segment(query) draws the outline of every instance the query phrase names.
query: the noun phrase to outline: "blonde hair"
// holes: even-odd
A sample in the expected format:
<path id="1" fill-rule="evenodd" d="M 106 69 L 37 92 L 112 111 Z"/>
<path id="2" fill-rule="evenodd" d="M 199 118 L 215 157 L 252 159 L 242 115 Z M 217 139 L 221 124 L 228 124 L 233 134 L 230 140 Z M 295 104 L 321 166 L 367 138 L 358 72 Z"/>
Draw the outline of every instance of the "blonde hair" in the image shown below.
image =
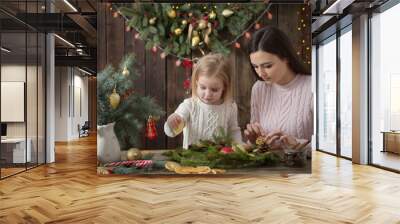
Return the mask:
<path id="1" fill-rule="evenodd" d="M 232 100 L 231 73 L 230 64 L 228 60 L 224 55 L 220 54 L 215 54 L 211 53 L 200 58 L 196 64 L 195 63 L 194 69 L 192 75 L 192 97 L 197 97 L 197 82 L 200 76 L 204 75 L 208 77 L 215 77 L 220 79 L 223 83 L 224 88 L 222 96 L 224 102 Z"/>

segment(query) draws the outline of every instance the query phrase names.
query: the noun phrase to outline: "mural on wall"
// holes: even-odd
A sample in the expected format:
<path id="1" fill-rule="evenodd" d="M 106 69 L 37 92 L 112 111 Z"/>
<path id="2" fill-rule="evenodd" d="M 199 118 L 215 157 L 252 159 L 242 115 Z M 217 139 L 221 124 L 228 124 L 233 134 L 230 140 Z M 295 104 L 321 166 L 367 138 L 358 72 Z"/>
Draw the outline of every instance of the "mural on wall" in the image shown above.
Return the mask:
<path id="1" fill-rule="evenodd" d="M 294 137 L 282 131 L 273 134 L 266 126 L 257 126 L 255 120 L 250 121 L 250 93 L 255 80 L 246 82 L 246 99 L 237 100 L 240 95 L 240 81 L 233 68 L 239 63 L 249 63 L 249 55 L 243 50 L 254 38 L 254 32 L 264 32 L 264 27 L 271 24 L 275 25 L 277 13 L 287 11 L 296 12 L 298 20 L 285 20 L 291 22 L 301 37 L 296 40 L 292 54 L 300 58 L 297 68 L 292 69 L 297 74 L 307 74 L 307 69 L 297 69 L 309 67 L 310 10 L 308 5 L 295 5 L 295 9 L 283 10 L 266 3 L 230 4 L 201 4 L 136 3 L 132 4 L 103 4 L 115 20 L 122 19 L 125 25 L 123 32 L 132 33 L 132 41 L 141 40 L 140 45 L 131 46 L 138 49 L 144 46 L 145 56 L 139 55 L 135 56 L 128 52 L 121 60 L 118 68 L 106 67 L 98 75 L 98 174 L 209 174 L 261 172 L 284 172 L 311 173 L 310 142 L 309 130 L 312 125 L 305 125 L 308 129 Z M 184 70 L 183 88 L 167 85 L 157 89 L 161 96 L 152 96 L 152 92 L 139 88 L 147 88 L 149 83 L 154 84 L 153 88 L 167 80 L 169 69 L 163 70 L 170 64 Z M 305 90 L 306 100 L 303 107 L 312 106 L 311 81 L 309 89 Z M 153 60 L 164 61 L 163 69 L 146 68 Z M 216 73 L 216 79 L 202 75 L 198 70 Z M 185 94 L 169 102 L 170 97 L 183 89 Z M 232 55 L 246 55 L 234 64 L 231 62 Z M 304 108 L 306 120 L 312 120 L 312 111 Z M 246 64 L 247 76 L 253 77 L 253 68 Z M 171 138 L 178 139 L 176 144 L 168 144 Z M 144 86 L 133 86 L 142 81 L 146 80 Z M 312 80 L 305 76 L 294 80 Z M 247 113 L 246 120 L 242 120 L 241 113 Z M 209 94 L 207 89 L 221 94 Z M 142 67 L 140 60 L 144 60 L 145 72 Z M 151 70 L 153 75 L 148 75 L 147 70 Z"/>

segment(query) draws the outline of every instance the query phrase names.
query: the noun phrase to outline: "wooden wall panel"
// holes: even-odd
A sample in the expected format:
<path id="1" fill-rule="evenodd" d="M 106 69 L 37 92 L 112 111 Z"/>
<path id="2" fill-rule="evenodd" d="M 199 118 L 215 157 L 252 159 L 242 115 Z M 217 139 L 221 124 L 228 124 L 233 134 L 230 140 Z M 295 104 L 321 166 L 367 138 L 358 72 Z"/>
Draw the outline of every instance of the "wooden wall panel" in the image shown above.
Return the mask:
<path id="1" fill-rule="evenodd" d="M 145 91 L 147 96 L 151 96 L 155 99 L 157 104 L 160 105 L 165 111 L 166 105 L 166 70 L 165 59 L 161 59 L 159 56 L 159 52 L 155 53 L 148 49 L 146 52 L 146 62 L 145 60 L 146 68 L 145 74 L 146 80 Z M 163 131 L 163 125 L 165 121 L 165 114 L 156 122 L 157 128 L 157 135 L 158 133 L 157 141 L 147 141 L 146 146 L 148 148 L 165 148 L 166 144 L 166 136 Z"/>
<path id="2" fill-rule="evenodd" d="M 167 83 L 166 98 L 166 117 L 173 113 L 179 105 L 185 98 L 189 98 L 191 95 L 191 93 L 187 94 L 183 87 L 183 83 L 186 78 L 186 70 L 181 67 L 177 67 L 175 64 L 177 59 L 171 57 L 167 57 L 166 62 L 167 69 L 166 76 Z M 167 138 L 167 148 L 174 148 L 178 147 L 182 145 L 183 135 L 181 134 L 174 138 Z"/>
<path id="3" fill-rule="evenodd" d="M 141 75 L 139 79 L 135 81 L 135 92 L 139 94 L 144 94 L 155 98 L 158 104 L 163 107 L 166 113 L 157 123 L 158 139 L 154 142 L 149 142 L 142 136 L 144 148 L 174 148 L 182 145 L 182 135 L 172 139 L 165 136 L 163 132 L 163 127 L 166 117 L 175 111 L 178 105 L 186 98 L 190 97 L 183 88 L 183 82 L 186 78 L 184 68 L 174 66 L 177 58 L 170 56 L 165 59 L 160 58 L 160 52 L 154 53 L 150 50 L 145 50 L 143 40 L 135 39 L 135 31 L 126 32 L 124 28 L 126 22 L 121 18 L 113 18 L 110 11 L 104 3 L 98 3 L 98 68 L 100 72 L 107 64 L 118 65 L 124 54 L 135 53 L 137 64 L 137 70 Z M 250 104 L 251 90 L 252 86 L 256 80 L 252 72 L 247 53 L 247 40 L 243 37 L 240 41 L 242 49 L 233 49 L 229 57 L 232 64 L 234 96 L 239 108 L 239 125 L 243 129 L 250 119 Z M 302 5 L 284 5 L 272 5 L 270 10 L 273 15 L 272 20 L 263 19 L 262 23 L 275 25 L 283 29 L 290 37 L 295 45 L 298 43 L 301 33 L 297 31 L 297 12 Z"/>

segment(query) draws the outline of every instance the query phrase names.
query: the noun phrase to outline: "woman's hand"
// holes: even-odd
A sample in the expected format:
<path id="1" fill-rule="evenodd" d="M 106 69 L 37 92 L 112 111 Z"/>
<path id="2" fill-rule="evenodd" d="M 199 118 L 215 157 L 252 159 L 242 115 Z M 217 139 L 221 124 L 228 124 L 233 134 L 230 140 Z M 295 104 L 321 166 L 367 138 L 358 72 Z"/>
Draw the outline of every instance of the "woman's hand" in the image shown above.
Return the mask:
<path id="1" fill-rule="evenodd" d="M 168 126 L 173 130 L 176 130 L 183 121 L 183 118 L 177 114 L 175 113 L 172 114 L 168 117 L 167 122 Z"/>
<path id="2" fill-rule="evenodd" d="M 254 144 L 257 138 L 258 137 L 264 135 L 265 135 L 265 133 L 263 129 L 260 124 L 256 122 L 257 123 L 253 123 L 247 124 L 246 129 L 245 131 L 244 129 L 244 133 L 246 137 L 250 142 Z"/>
<path id="3" fill-rule="evenodd" d="M 270 133 L 266 136 L 267 145 L 268 143 L 273 149 L 284 148 L 282 147 L 289 148 L 296 148 L 299 144 L 297 140 L 293 136 L 282 133 L 284 132 L 279 131 L 275 131 Z"/>
<path id="4" fill-rule="evenodd" d="M 299 143 L 293 136 L 289 135 L 282 135 L 280 138 L 280 140 L 284 146 L 285 145 L 287 148 L 296 149 L 299 144 Z"/>

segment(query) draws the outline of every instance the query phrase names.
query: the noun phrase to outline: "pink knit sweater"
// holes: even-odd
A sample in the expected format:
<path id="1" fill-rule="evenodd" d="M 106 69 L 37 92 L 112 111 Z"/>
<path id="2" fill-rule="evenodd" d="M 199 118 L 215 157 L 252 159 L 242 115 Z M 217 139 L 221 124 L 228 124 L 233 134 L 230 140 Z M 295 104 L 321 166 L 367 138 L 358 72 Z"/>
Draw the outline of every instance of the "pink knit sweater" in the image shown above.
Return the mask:
<path id="1" fill-rule="evenodd" d="M 258 122 L 268 133 L 272 131 L 282 131 L 300 140 L 310 140 L 313 133 L 313 96 L 311 86 L 311 76 L 301 75 L 296 75 L 296 77 L 289 83 L 283 86 L 275 84 L 268 84 L 262 81 L 257 81 L 253 86 L 251 100 L 251 122 Z"/>

